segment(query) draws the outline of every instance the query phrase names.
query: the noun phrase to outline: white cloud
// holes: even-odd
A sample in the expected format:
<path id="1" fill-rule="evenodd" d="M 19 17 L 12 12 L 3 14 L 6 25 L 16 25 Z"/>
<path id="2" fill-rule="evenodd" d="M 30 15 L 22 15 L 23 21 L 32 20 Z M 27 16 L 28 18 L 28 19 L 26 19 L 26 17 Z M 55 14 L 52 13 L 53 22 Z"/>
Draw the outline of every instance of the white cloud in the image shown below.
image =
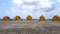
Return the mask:
<path id="1" fill-rule="evenodd" d="M 33 11 L 31 10 L 35 9 L 35 6 L 33 5 L 23 5 L 22 4 L 21 9 L 29 11 Z"/>
<path id="2" fill-rule="evenodd" d="M 47 6 L 51 7 L 51 4 L 54 4 L 49 0 L 13 0 L 13 3 L 20 6 L 21 5 L 25 2 L 29 3 L 33 2 L 37 2 L 38 3 L 39 2 L 42 7 L 47 7 L 45 6 L 49 7 Z"/>
<path id="3" fill-rule="evenodd" d="M 25 0 L 23 1 L 31 3 L 32 2 L 36 2 L 38 0 Z"/>
<path id="4" fill-rule="evenodd" d="M 12 8 L 13 12 L 14 12 L 19 15 L 26 15 L 24 16 L 29 15 L 33 15 L 31 16 L 35 15 L 37 16 L 41 15 L 46 15 L 50 13 L 48 13 L 46 14 L 47 11 L 51 13 L 49 14 L 53 14 L 53 13 L 54 11 L 52 10 L 54 10 L 56 6 L 57 4 L 52 0 L 13 0 L 13 2 L 16 6 L 17 5 L 18 8 L 17 9 L 21 8 L 20 9 L 20 10 L 16 10 Z M 27 4 L 25 4 L 26 1 Z M 51 11 L 53 11 L 52 13 Z M 34 2 L 35 2 L 35 3 L 34 4 Z M 32 3 L 33 3 L 33 4 L 32 5 Z M 21 10 L 21 9 L 22 9 L 23 10 Z M 36 11 L 36 12 L 35 13 L 35 11 Z M 38 14 L 39 14 L 40 15 L 38 15 Z"/>
<path id="5" fill-rule="evenodd" d="M 60 2 L 60 0 L 54 0 L 57 1 L 59 4 Z"/>
<path id="6" fill-rule="evenodd" d="M 44 9 L 45 8 L 46 9 L 46 8 L 51 8 L 54 5 L 54 2 L 51 1 L 50 0 L 13 0 L 13 2 L 14 4 L 18 5 L 19 8 L 21 7 L 26 9 L 26 7 L 30 8 L 31 7 L 32 8 L 31 6 L 32 6 L 31 4 L 30 7 L 28 7 L 30 3 L 32 3 L 35 2 L 36 5 L 32 5 L 36 7 L 33 7 L 33 8 L 38 7 L 37 9 L 40 8 L 41 9 L 43 8 Z M 25 5 L 24 2 L 29 3 L 29 4 Z M 36 4 L 36 2 L 38 3 Z M 39 7 L 38 7 L 39 4 Z M 23 6 L 24 5 L 24 6 Z M 36 5 L 37 5 L 37 6 Z M 34 10 L 34 9 L 33 10 Z"/>
<path id="7" fill-rule="evenodd" d="M 41 8 L 48 8 L 52 7 L 53 2 L 41 2 L 40 4 Z"/>
<path id="8" fill-rule="evenodd" d="M 23 0 L 12 0 L 12 2 L 18 6 L 20 6 L 23 2 Z"/>

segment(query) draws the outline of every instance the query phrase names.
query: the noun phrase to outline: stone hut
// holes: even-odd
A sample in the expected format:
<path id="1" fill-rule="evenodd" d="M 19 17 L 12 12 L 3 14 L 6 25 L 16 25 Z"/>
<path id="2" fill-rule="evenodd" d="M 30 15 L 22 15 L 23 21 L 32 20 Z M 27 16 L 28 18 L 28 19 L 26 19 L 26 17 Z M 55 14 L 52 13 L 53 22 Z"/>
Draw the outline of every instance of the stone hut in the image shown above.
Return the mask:
<path id="1" fill-rule="evenodd" d="M 10 18 L 8 16 L 4 16 L 2 20 L 5 21 L 10 21 Z"/>
<path id="2" fill-rule="evenodd" d="M 29 14 L 26 18 L 27 21 L 32 21 L 32 18 Z"/>
<path id="3" fill-rule="evenodd" d="M 17 16 L 15 16 L 14 19 L 16 21 L 21 21 L 21 17 Z"/>
<path id="4" fill-rule="evenodd" d="M 59 21 L 59 17 L 60 16 L 56 15 L 53 17 L 53 21 Z"/>
<path id="5" fill-rule="evenodd" d="M 45 21 L 45 18 L 42 14 L 39 18 L 39 21 Z"/>

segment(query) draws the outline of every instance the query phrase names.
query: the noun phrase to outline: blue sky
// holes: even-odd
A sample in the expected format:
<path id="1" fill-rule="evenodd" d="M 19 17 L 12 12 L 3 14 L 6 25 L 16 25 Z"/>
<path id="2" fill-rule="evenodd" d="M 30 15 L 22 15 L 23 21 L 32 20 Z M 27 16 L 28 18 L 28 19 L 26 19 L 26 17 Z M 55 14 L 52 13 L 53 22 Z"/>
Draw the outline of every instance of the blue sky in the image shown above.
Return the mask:
<path id="1" fill-rule="evenodd" d="M 16 15 L 22 17 L 20 18 L 25 19 L 27 15 L 31 15 L 33 18 L 34 19 L 38 19 L 40 17 L 38 16 L 44 15 L 46 19 L 53 19 L 51 18 L 55 15 L 59 15 L 60 17 L 60 0 L 0 0 L 0 19 L 1 19 L 5 16 L 9 16 L 12 20 Z"/>

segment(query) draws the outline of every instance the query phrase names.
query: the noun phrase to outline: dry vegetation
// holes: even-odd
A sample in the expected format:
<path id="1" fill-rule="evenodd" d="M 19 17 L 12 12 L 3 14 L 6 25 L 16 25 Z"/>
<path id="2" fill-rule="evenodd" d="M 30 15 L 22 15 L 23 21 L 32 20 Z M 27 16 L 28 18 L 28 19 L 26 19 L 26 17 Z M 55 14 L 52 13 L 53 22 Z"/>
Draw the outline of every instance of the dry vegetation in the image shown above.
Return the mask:
<path id="1" fill-rule="evenodd" d="M 51 21 L 60 21 L 60 17 L 57 15 L 53 16 L 53 17 Z M 21 21 L 22 20 L 20 16 L 15 16 L 14 19 L 14 21 Z M 26 18 L 26 21 L 32 21 L 33 20 L 32 16 L 28 15 Z M 42 14 L 39 18 L 39 21 L 45 21 L 46 20 L 44 16 Z M 5 21 L 10 21 L 10 17 L 6 16 L 4 16 L 2 20 Z"/>
<path id="2" fill-rule="evenodd" d="M 32 18 L 29 14 L 26 18 L 27 21 L 32 21 Z"/>
<path id="3" fill-rule="evenodd" d="M 14 19 L 16 21 L 21 21 L 21 17 L 19 16 L 15 16 Z"/>
<path id="4" fill-rule="evenodd" d="M 3 19 L 3 21 L 10 21 L 10 18 L 8 16 L 4 16 Z"/>
<path id="5" fill-rule="evenodd" d="M 53 17 L 53 21 L 59 21 L 60 19 L 58 15 L 56 15 Z"/>
<path id="6" fill-rule="evenodd" d="M 39 21 L 45 21 L 45 18 L 42 14 L 39 18 Z"/>

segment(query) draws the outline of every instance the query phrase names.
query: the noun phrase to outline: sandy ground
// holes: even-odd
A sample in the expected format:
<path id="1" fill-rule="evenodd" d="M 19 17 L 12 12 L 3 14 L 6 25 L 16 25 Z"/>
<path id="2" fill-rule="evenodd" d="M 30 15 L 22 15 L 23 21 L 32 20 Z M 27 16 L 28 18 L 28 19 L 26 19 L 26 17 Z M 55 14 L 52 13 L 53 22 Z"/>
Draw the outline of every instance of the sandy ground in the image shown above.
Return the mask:
<path id="1" fill-rule="evenodd" d="M 0 21 L 0 34 L 60 34 L 60 22 L 58 21 Z"/>

